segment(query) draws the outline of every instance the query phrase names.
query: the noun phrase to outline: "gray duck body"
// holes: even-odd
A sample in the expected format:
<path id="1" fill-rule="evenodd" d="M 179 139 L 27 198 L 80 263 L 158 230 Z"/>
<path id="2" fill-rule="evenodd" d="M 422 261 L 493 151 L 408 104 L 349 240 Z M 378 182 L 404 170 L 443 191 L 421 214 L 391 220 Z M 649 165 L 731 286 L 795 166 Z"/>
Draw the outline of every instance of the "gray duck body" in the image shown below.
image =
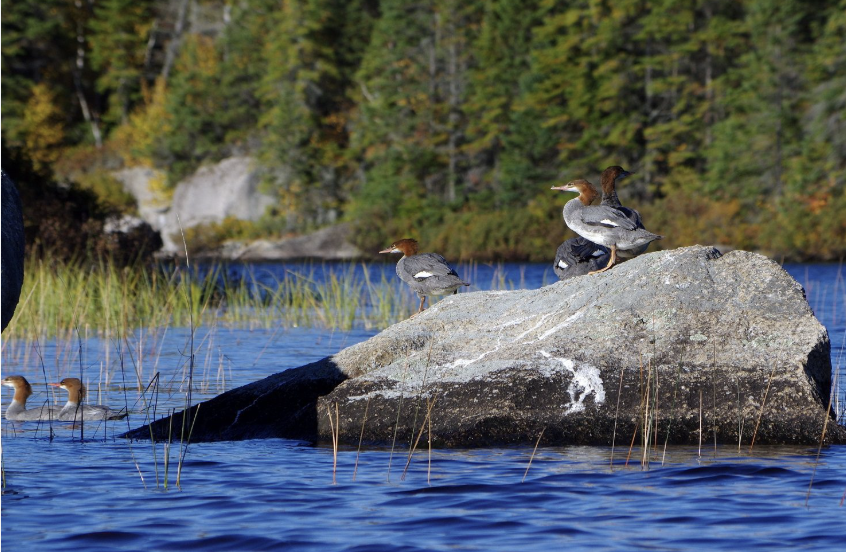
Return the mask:
<path id="1" fill-rule="evenodd" d="M 98 421 L 116 419 L 125 418 L 125 414 L 120 413 L 102 405 L 80 405 L 76 403 L 68 401 L 57 414 L 57 419 L 61 421 Z"/>
<path id="2" fill-rule="evenodd" d="M 596 206 L 585 206 L 579 198 L 575 198 L 567 202 L 563 210 L 563 217 L 568 227 L 581 236 L 597 244 L 610 247 L 616 246 L 617 250 L 632 250 L 646 246 L 651 242 L 662 237 L 642 228 L 638 228 L 637 224 L 618 209 L 602 205 Z"/>
<path id="3" fill-rule="evenodd" d="M 453 268 L 449 265 L 444 257 L 436 253 L 422 253 L 403 257 L 397 262 L 396 272 L 400 279 L 408 284 L 419 297 L 451 294 L 456 292 L 459 287 L 471 285 L 462 281 Z"/>
<path id="4" fill-rule="evenodd" d="M 40 421 L 55 420 L 58 416 L 58 412 L 54 407 L 47 405 L 40 406 L 35 408 L 27 409 L 25 403 L 13 400 L 6 409 L 5 416 L 7 420 L 14 421 Z"/>
<path id="5" fill-rule="evenodd" d="M 610 252 L 605 246 L 598 245 L 580 236 L 564 241 L 557 249 L 553 267 L 554 272 L 559 280 L 563 280 L 597 271 L 608 264 Z"/>
<path id="6" fill-rule="evenodd" d="M 640 213 L 636 210 L 622 205 L 618 198 L 615 190 L 608 194 L 603 192 L 602 200 L 599 206 L 604 206 L 616 209 L 628 219 L 633 222 L 636 228 L 645 230 Z M 645 252 L 648 247 L 649 241 L 641 246 L 630 249 L 624 249 L 618 248 L 617 253 L 618 256 L 626 259 L 635 257 Z"/>

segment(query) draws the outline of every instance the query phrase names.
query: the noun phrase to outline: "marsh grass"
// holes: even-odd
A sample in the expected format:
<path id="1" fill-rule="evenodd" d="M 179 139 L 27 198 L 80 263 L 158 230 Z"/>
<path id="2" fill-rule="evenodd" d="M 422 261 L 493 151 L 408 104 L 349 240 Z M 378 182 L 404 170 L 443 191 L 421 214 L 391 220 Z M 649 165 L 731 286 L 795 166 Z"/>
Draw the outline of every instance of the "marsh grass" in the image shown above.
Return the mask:
<path id="1" fill-rule="evenodd" d="M 428 423 L 430 442 L 431 447 L 431 415 L 437 396 L 426 399 L 427 407 L 426 415 L 421 425 L 413 444 L 410 448 L 406 463 L 400 480 L 405 481 L 407 473 L 411 463 L 412 458 L 416 450 L 423 433 L 426 429 Z"/>
<path id="2" fill-rule="evenodd" d="M 200 326 L 213 324 L 257 328 L 309 326 L 330 329 L 350 330 L 354 327 L 382 328 L 408 317 L 413 311 L 414 296 L 397 280 L 384 273 L 376 280 L 364 264 L 359 271 L 355 264 L 286 270 L 282 276 L 265 271 L 259 274 L 254 266 L 247 268 L 243 277 L 230 277 L 222 267 L 198 268 L 164 265 L 121 268 L 106 260 L 81 260 L 64 263 L 46 261 L 30 257 L 25 266 L 26 277 L 21 301 L 11 322 L 4 334 L 4 341 L 31 340 L 35 338 L 69 340 L 76 331 L 89 337 L 93 334 L 107 340 L 127 329 Z M 496 283 L 509 284 L 495 276 Z"/>

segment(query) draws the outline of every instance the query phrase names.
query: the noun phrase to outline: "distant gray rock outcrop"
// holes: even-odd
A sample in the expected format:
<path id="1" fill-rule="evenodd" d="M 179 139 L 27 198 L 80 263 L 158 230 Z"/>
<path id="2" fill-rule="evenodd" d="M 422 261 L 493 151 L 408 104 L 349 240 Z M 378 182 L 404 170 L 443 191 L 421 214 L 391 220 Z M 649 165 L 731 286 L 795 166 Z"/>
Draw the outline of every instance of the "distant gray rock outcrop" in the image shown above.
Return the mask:
<path id="1" fill-rule="evenodd" d="M 273 197 L 259 190 L 260 178 L 254 158 L 241 156 L 226 159 L 214 165 L 202 167 L 194 175 L 176 184 L 171 201 L 162 197 L 162 193 L 156 191 L 155 181 L 166 178 L 161 172 L 147 168 L 131 168 L 116 172 L 115 177 L 122 182 L 124 189 L 136 198 L 140 217 L 160 233 L 163 243 L 161 253 L 165 255 L 182 255 L 184 251 L 181 239 L 173 240 L 181 232 L 177 213 L 183 229 L 203 224 L 220 223 L 229 217 L 251 221 L 258 220 L 275 201 Z M 312 258 L 327 260 L 343 260 L 361 257 L 361 252 L 348 241 L 350 230 L 347 224 L 337 224 L 306 235 L 287 238 L 257 240 L 252 242 L 231 241 L 218 250 L 201 252 L 200 256 L 243 261 L 267 261 Z"/>
<path id="2" fill-rule="evenodd" d="M 180 234 L 177 213 L 184 229 L 200 224 L 220 222 L 229 216 L 241 220 L 258 220 L 264 213 L 266 208 L 274 204 L 273 198 L 259 191 L 260 178 L 255 169 L 254 159 L 247 157 L 231 157 L 211 166 L 202 167 L 192 176 L 180 182 L 175 188 L 171 207 L 167 214 L 163 237 L 166 251 L 182 250 L 182 244 L 172 241 L 172 236 Z"/>
<path id="3" fill-rule="evenodd" d="M 831 386 L 830 346 L 827 332 L 812 313 L 801 286 L 777 264 L 757 254 L 737 250 L 721 257 L 713 248 L 697 246 L 643 255 L 602 274 L 578 277 L 536 290 L 477 292 L 449 296 L 422 313 L 322 361 L 280 373 L 223 394 L 202 405 L 191 440 L 210 440 L 279 437 L 329 439 L 332 426 L 328 413 L 338 411 L 340 440 L 357 444 L 361 431 L 367 444 L 389 444 L 397 428 L 399 442 L 406 443 L 429 423 L 436 446 L 467 447 L 514 443 L 533 444 L 543 431 L 542 444 L 602 444 L 640 442 L 645 430 L 660 443 L 717 442 L 749 445 L 755 432 L 755 442 L 809 444 L 819 441 Z M 843 428 L 829 422 L 829 440 L 841 442 L 846 439 Z M 165 435 L 169 424 L 166 419 L 152 425 L 159 437 Z M 149 438 L 149 427 L 129 432 L 132 437 Z"/>
<path id="4" fill-rule="evenodd" d="M 18 193 L 11 179 L 3 171 L 2 176 L 2 218 L 0 222 L 2 226 L 2 242 L 0 246 L 2 250 L 2 264 L 0 278 L 2 282 L 2 327 L 1 331 L 5 329 L 12 318 L 19 300 L 24 278 L 25 244 L 21 201 Z"/>
<path id="5" fill-rule="evenodd" d="M 274 204 L 274 198 L 259 191 L 260 178 L 255 168 L 255 162 L 251 157 L 240 156 L 226 159 L 216 164 L 202 167 L 193 175 L 177 184 L 170 203 L 164 202 L 152 188 L 151 180 L 164 177 L 153 169 L 137 168 L 120 171 L 115 175 L 123 184 L 125 189 L 136 197 L 139 205 L 139 214 L 157 230 L 161 233 L 164 253 L 177 254 L 183 251 L 183 245 L 172 238 L 180 232 L 178 216 L 183 229 L 206 223 L 218 223 L 229 217 L 245 220 L 256 220 L 264 214 L 266 208 Z"/>
<path id="6" fill-rule="evenodd" d="M 326 260 L 347 260 L 362 257 L 362 252 L 348 241 L 351 229 L 348 224 L 342 223 L 304 235 L 285 239 L 273 240 L 262 239 L 247 243 L 237 242 L 230 242 L 224 245 L 218 256 L 226 259 L 244 261 L 271 261 L 310 258 Z"/>

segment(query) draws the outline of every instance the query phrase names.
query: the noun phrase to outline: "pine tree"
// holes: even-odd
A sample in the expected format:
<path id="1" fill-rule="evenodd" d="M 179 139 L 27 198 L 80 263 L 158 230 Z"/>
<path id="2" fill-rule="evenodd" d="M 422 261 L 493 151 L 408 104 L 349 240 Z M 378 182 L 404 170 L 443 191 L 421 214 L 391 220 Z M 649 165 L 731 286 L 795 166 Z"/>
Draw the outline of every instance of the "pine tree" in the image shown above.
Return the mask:
<path id="1" fill-rule="evenodd" d="M 255 133 L 262 107 L 259 90 L 261 85 L 261 81 L 267 70 L 266 60 L 263 54 L 263 44 L 272 26 L 272 19 L 271 15 L 278 4 L 278 0 L 248 0 L 233 4 L 223 32 L 216 46 L 221 53 L 220 70 L 220 89 L 224 109 L 218 115 L 225 132 L 224 141 L 228 144 L 246 144 Z"/>
<path id="2" fill-rule="evenodd" d="M 143 74 L 147 51 L 148 37 L 152 24 L 149 1 L 127 0 L 103 0 L 95 4 L 94 15 L 89 24 L 91 32 L 88 38 L 91 45 L 91 64 L 98 71 L 97 86 L 100 92 L 109 94 L 107 117 L 111 122 L 126 122 L 132 104 L 140 98 Z"/>
<path id="3" fill-rule="evenodd" d="M 786 169 L 790 160 L 801 152 L 801 129 L 799 117 L 803 109 L 802 100 L 806 84 L 801 67 L 803 56 L 807 54 L 809 37 L 806 26 L 812 7 L 796 0 L 773 3 L 762 0 L 753 0 L 748 3 L 744 25 L 749 38 L 747 53 L 741 56 L 736 65 L 719 80 L 718 88 L 723 92 L 718 104 L 728 115 L 714 126 L 714 142 L 708 150 L 709 179 L 712 186 L 723 188 L 729 183 L 734 194 L 751 200 L 765 195 L 776 198 L 784 191 Z"/>
<path id="4" fill-rule="evenodd" d="M 811 86 L 808 99 L 809 111 L 806 120 L 806 133 L 812 145 L 808 154 L 821 160 L 826 179 L 836 182 L 840 191 L 846 190 L 846 49 L 843 38 L 846 34 L 846 0 L 841 0 L 830 7 L 820 38 L 816 41 L 811 55 L 806 62 L 806 66 Z"/>
<path id="5" fill-rule="evenodd" d="M 433 216 L 429 223 L 437 224 L 439 209 L 430 207 L 436 204 L 434 182 L 429 178 L 443 168 L 431 148 L 434 84 L 430 78 L 434 52 L 433 35 L 434 22 L 431 11 L 421 4 L 408 4 L 399 0 L 387 0 L 380 4 L 380 17 L 374 27 L 371 39 L 356 76 L 358 108 L 355 119 L 351 123 L 351 152 L 361 161 L 363 174 L 350 206 L 350 216 L 357 224 L 357 240 L 364 249 L 373 250 L 392 233 L 409 236 L 422 217 Z"/>
<path id="6" fill-rule="evenodd" d="M 641 108 L 642 88 L 634 67 L 637 50 L 632 45 L 637 28 L 638 2 L 628 0 L 614 3 L 613 7 L 586 1 L 575 2 L 560 8 L 549 2 L 544 2 L 543 24 L 535 29 L 532 55 L 531 88 L 524 101 L 526 107 L 535 109 L 543 119 L 543 125 L 555 135 L 560 164 L 568 173 L 585 174 L 612 163 L 637 169 L 643 153 L 642 144 L 643 115 Z"/>
<path id="7" fill-rule="evenodd" d="M 364 247 L 374 247 L 388 237 L 375 222 L 393 216 L 404 220 L 406 229 L 417 228 L 417 232 L 434 229 L 447 210 L 461 207 L 466 197 L 467 156 L 462 149 L 467 121 L 463 111 L 471 60 L 470 35 L 481 14 L 473 7 L 452 0 L 410 4 L 395 0 L 381 3 L 381 16 L 374 28 L 371 41 L 357 75 L 359 109 L 353 122 L 351 139 L 352 151 L 363 163 L 364 173 L 352 202 L 352 216 L 360 221 L 359 236 Z M 385 202 L 374 202 L 374 198 L 387 198 Z"/>
<path id="8" fill-rule="evenodd" d="M 531 145 L 539 139 L 543 143 L 545 133 L 532 110 L 515 108 L 528 86 L 526 77 L 530 67 L 531 31 L 539 22 L 538 3 L 509 0 L 494 0 L 486 3 L 479 34 L 473 45 L 476 64 L 470 75 L 470 85 L 465 109 L 468 119 L 468 144 L 464 147 L 487 169 L 477 182 L 469 183 L 481 196 L 489 186 L 494 205 L 520 204 L 535 194 L 526 194 L 527 188 L 544 180 L 544 175 L 537 170 L 544 155 L 538 155 L 538 148 Z M 553 144 L 549 143 L 540 150 L 551 151 Z"/>
<path id="9" fill-rule="evenodd" d="M 163 136 L 157 156 L 157 164 L 167 167 L 170 183 L 174 184 L 192 172 L 203 160 L 219 158 L 223 152 L 225 131 L 219 119 L 224 106 L 220 84 L 220 55 L 212 39 L 199 35 L 189 35 L 184 42 L 167 85 L 166 109 L 171 131 Z"/>
<path id="10" fill-rule="evenodd" d="M 272 23 L 264 50 L 266 71 L 259 91 L 263 107 L 259 123 L 263 131 L 261 158 L 269 167 L 281 169 L 283 176 L 275 182 L 283 207 L 290 213 L 296 213 L 295 227 L 333 222 L 343 202 L 343 153 L 347 140 L 346 119 L 351 103 L 347 95 L 351 79 L 362 52 L 354 50 L 363 46 L 359 29 L 351 28 L 346 13 L 355 13 L 357 21 L 367 28 L 368 22 L 367 10 L 362 11 L 364 2 L 344 2 L 340 0 L 310 0 L 306 1 L 282 0 L 279 9 L 272 14 Z"/>
<path id="11" fill-rule="evenodd" d="M 742 27 L 731 21 L 742 12 L 737 2 L 723 0 L 705 0 L 689 4 L 666 0 L 652 3 L 651 8 L 639 18 L 640 31 L 636 37 L 640 53 L 635 72 L 643 82 L 644 157 L 641 163 L 642 180 L 660 189 L 669 176 L 672 185 L 682 184 L 686 190 L 697 190 L 700 185 L 699 174 L 705 166 L 704 148 L 711 143 L 710 126 L 715 122 L 714 83 L 730 68 L 731 60 L 740 55 Z"/>

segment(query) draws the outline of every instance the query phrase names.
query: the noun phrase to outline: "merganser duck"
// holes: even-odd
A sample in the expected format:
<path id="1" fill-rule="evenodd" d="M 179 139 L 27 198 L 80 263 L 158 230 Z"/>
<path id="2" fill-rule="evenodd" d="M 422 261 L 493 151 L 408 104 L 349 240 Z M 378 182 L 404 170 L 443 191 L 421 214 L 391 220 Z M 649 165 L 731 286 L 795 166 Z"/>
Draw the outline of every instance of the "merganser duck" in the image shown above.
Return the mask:
<path id="1" fill-rule="evenodd" d="M 614 208 L 601 205 L 591 206 L 592 201 L 599 195 L 594 186 L 586 180 L 580 179 L 550 189 L 580 193 L 578 197 L 568 201 L 563 210 L 563 217 L 568 227 L 581 236 L 597 244 L 606 246 L 611 249 L 610 259 L 604 268 L 588 273 L 593 274 L 606 271 L 617 263 L 617 249 L 629 250 L 637 248 L 663 237 L 640 228 L 620 211 Z"/>
<path id="2" fill-rule="evenodd" d="M 397 275 L 415 291 L 420 299 L 418 314 L 424 310 L 424 303 L 427 296 L 455 294 L 461 286 L 467 286 L 471 284 L 461 280 L 455 271 L 447 262 L 443 256 L 433 253 L 418 254 L 418 245 L 415 239 L 401 239 L 378 253 L 402 253 L 403 257 L 397 262 L 396 269 Z"/>
<path id="3" fill-rule="evenodd" d="M 58 410 L 51 406 L 45 405 L 37 408 L 27 409 L 26 404 L 27 398 L 33 394 L 32 388 L 28 381 L 22 376 L 18 375 L 14 375 L 3 378 L 2 385 L 14 388 L 15 392 L 11 403 L 6 410 L 5 415 L 6 419 L 12 421 L 44 421 L 54 419 L 58 416 Z"/>
<path id="4" fill-rule="evenodd" d="M 637 210 L 623 206 L 619 200 L 616 191 L 616 185 L 617 181 L 636 173 L 629 172 L 619 166 L 609 166 L 602 172 L 601 177 L 602 197 L 600 205 L 611 207 L 620 211 L 628 218 L 634 222 L 637 228 L 644 228 L 641 216 Z M 618 249 L 617 256 L 626 259 L 632 258 L 641 254 L 648 248 L 648 243 L 634 249 Z"/>
<path id="5" fill-rule="evenodd" d="M 560 281 L 577 276 L 585 275 L 591 272 L 596 271 L 607 265 L 610 253 L 609 249 L 603 246 L 595 244 L 580 236 L 565 241 L 557 248 L 553 269 Z"/>
<path id="6" fill-rule="evenodd" d="M 126 416 L 127 412 L 117 411 L 103 405 L 90 405 L 86 404 L 80 405 L 80 400 L 84 398 L 86 391 L 84 386 L 78 378 L 65 378 L 58 383 L 50 383 L 51 386 L 65 389 L 68 393 L 68 400 L 56 417 L 61 421 L 89 421 L 112 420 L 120 419 Z"/>

